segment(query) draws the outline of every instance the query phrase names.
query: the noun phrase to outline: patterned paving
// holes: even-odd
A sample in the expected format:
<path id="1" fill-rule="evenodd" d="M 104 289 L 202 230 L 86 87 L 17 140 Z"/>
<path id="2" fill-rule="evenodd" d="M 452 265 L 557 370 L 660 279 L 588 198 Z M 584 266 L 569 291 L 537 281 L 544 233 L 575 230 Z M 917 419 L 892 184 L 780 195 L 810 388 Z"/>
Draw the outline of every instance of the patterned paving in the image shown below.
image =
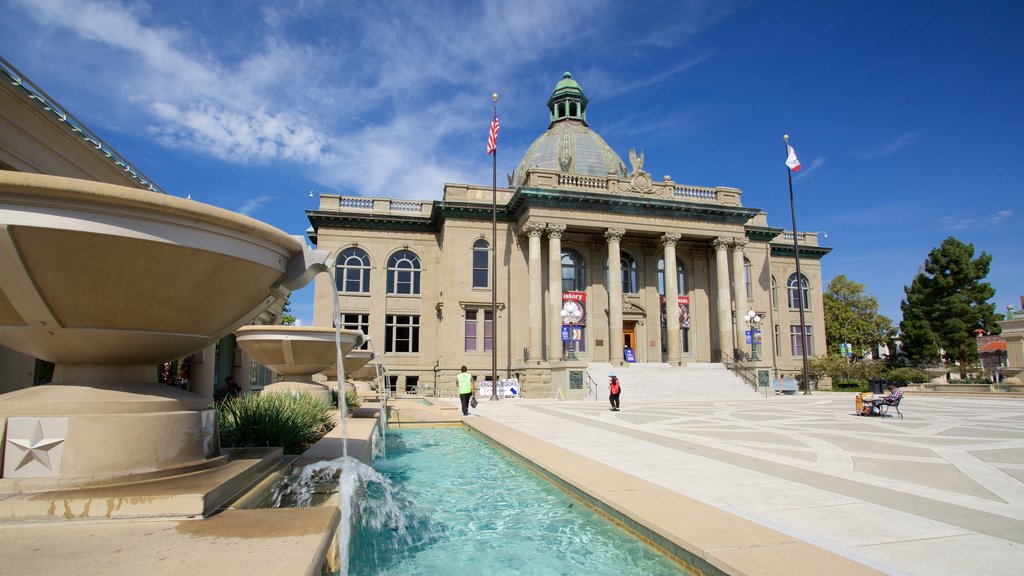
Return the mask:
<path id="1" fill-rule="evenodd" d="M 624 392 L 622 412 L 610 412 L 604 403 L 515 400 L 480 404 L 479 413 L 573 451 L 697 499 L 770 526 L 894 574 L 945 575 L 977 573 L 979 559 L 984 559 L 985 574 L 1020 574 L 1024 561 L 1024 400 L 908 396 L 900 406 L 907 418 L 865 418 L 854 415 L 854 396 L 847 394 L 719 400 L 648 402 L 632 406 Z"/>

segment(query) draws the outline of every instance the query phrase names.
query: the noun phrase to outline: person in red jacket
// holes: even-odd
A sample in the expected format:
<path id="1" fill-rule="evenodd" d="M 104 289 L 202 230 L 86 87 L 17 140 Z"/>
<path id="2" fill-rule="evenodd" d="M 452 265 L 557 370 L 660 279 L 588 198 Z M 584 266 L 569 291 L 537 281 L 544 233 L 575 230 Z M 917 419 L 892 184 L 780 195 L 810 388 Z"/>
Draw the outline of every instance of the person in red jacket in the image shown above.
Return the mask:
<path id="1" fill-rule="evenodd" d="M 619 404 L 620 406 L 619 398 L 621 390 L 621 386 L 617 376 L 611 372 L 610 377 L 609 390 L 610 394 L 609 399 L 612 411 L 619 411 Z"/>

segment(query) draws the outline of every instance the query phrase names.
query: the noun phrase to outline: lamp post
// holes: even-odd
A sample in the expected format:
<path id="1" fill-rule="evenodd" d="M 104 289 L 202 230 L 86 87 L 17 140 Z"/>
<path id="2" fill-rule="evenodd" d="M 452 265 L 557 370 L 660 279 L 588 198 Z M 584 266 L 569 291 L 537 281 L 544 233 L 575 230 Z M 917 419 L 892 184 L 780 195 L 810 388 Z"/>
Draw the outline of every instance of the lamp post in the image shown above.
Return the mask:
<path id="1" fill-rule="evenodd" d="M 560 313 L 563 322 L 563 326 L 568 325 L 569 328 L 568 333 L 569 346 L 566 358 L 567 361 L 576 361 L 574 331 L 574 326 L 582 319 L 583 311 L 578 303 L 569 300 L 564 303 L 563 308 Z"/>
<path id="2" fill-rule="evenodd" d="M 755 311 L 751 310 L 745 315 L 745 321 L 750 329 L 751 337 L 751 358 L 755 361 L 759 360 L 758 348 L 760 332 L 760 326 L 762 319 Z"/>

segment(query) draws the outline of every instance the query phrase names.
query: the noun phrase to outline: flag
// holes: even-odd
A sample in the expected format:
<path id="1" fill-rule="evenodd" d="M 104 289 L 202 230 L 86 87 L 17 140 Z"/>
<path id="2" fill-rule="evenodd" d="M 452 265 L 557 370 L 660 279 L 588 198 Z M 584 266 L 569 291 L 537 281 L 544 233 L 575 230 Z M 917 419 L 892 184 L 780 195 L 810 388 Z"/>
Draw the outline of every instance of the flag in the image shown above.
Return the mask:
<path id="1" fill-rule="evenodd" d="M 500 127 L 497 115 L 495 114 L 491 122 L 487 146 L 487 153 L 490 154 L 494 153 L 496 149 L 497 138 Z"/>
<path id="2" fill-rule="evenodd" d="M 789 146 L 787 143 L 788 155 L 786 162 L 786 165 L 794 172 L 798 172 L 801 166 L 799 161 L 792 146 Z"/>

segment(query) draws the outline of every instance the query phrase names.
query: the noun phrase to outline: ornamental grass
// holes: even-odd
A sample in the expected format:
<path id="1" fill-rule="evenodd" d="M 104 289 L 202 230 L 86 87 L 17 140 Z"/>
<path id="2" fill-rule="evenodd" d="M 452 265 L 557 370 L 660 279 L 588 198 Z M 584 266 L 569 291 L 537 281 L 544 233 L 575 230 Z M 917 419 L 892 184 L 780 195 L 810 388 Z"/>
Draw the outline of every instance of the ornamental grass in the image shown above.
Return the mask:
<path id="1" fill-rule="evenodd" d="M 333 428 L 332 408 L 329 402 L 306 393 L 293 394 L 283 393 L 247 394 L 230 398 L 218 404 L 218 419 L 220 431 L 221 445 L 227 447 L 283 447 L 285 454 L 301 454 Z"/>

